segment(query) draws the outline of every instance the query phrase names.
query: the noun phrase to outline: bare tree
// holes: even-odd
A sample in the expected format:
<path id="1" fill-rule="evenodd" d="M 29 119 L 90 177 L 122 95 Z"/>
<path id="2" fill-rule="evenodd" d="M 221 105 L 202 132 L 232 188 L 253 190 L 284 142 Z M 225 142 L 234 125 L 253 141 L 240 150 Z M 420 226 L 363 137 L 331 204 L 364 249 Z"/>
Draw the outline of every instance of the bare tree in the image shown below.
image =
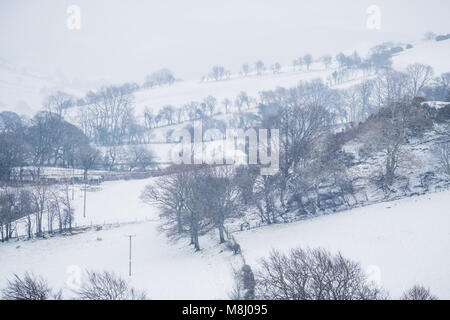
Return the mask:
<path id="1" fill-rule="evenodd" d="M 77 157 L 77 161 L 84 171 L 83 176 L 84 174 L 84 180 L 87 181 L 87 177 L 88 173 L 89 170 L 93 169 L 100 159 L 100 153 L 95 147 L 88 145 L 79 148 L 76 153 Z"/>
<path id="2" fill-rule="evenodd" d="M 44 105 L 48 111 L 53 113 L 55 114 L 60 118 L 62 118 L 63 114 L 68 108 L 72 106 L 74 102 L 74 98 L 70 95 L 66 93 L 61 91 L 57 91 L 57 92 L 47 97 L 44 102 Z"/>
<path id="3" fill-rule="evenodd" d="M 204 111 L 208 112 L 209 115 L 212 116 L 214 115 L 214 112 L 217 105 L 217 100 L 215 97 L 211 96 L 206 96 L 208 97 L 204 98 L 203 102 L 206 108 L 206 110 Z"/>
<path id="4" fill-rule="evenodd" d="M 189 172 L 181 166 L 175 168 L 175 173 L 158 178 L 156 184 L 151 184 L 145 187 L 145 188 L 141 195 L 141 198 L 144 202 L 157 205 L 162 210 L 160 215 L 164 222 L 163 226 L 162 226 L 169 236 L 180 235 L 184 233 L 188 228 L 188 218 L 187 213 L 185 210 L 185 203 L 187 200 L 187 194 L 189 186 Z"/>
<path id="5" fill-rule="evenodd" d="M 230 99 L 226 98 L 225 97 L 222 101 L 222 105 L 223 105 L 225 109 L 225 113 L 229 113 L 230 112 L 230 108 L 232 104 L 232 101 Z"/>
<path id="6" fill-rule="evenodd" d="M 103 88 L 97 93 L 97 97 L 93 103 L 89 106 L 89 113 L 87 119 L 88 123 L 87 126 L 91 128 L 96 143 L 106 145 L 120 145 L 127 133 L 127 124 L 131 122 L 129 120 L 133 115 L 133 108 L 134 96 L 120 87 L 106 87 L 108 88 Z"/>
<path id="7" fill-rule="evenodd" d="M 246 77 L 250 72 L 251 68 L 249 64 L 247 63 L 246 63 L 242 65 L 241 70 L 242 74 Z"/>
<path id="8" fill-rule="evenodd" d="M 229 72 L 222 66 L 218 65 L 214 66 L 213 66 L 209 75 L 212 78 L 217 81 L 222 80 L 227 77 Z"/>
<path id="9" fill-rule="evenodd" d="M 27 273 L 22 277 L 15 274 L 13 280 L 8 280 L 7 287 L 2 290 L 2 295 L 4 300 L 46 300 L 61 299 L 61 292 L 54 293 L 45 280 L 37 277 L 32 274 Z"/>
<path id="10" fill-rule="evenodd" d="M 263 61 L 262 60 L 258 60 L 255 64 L 255 69 L 257 73 L 257 75 L 259 75 L 263 74 L 266 69 L 266 68 Z"/>
<path id="11" fill-rule="evenodd" d="M 418 63 L 410 65 L 406 68 L 406 72 L 409 78 L 410 84 L 410 89 L 411 93 L 409 94 L 413 97 L 416 97 L 422 90 L 432 78 L 434 73 L 433 69 L 431 66 Z"/>
<path id="12" fill-rule="evenodd" d="M 438 147 L 438 158 L 440 166 L 445 175 L 450 179 L 450 142 L 443 142 L 445 143 L 440 143 Z"/>
<path id="13" fill-rule="evenodd" d="M 235 100 L 235 105 L 237 108 L 239 112 L 241 112 L 244 105 L 249 109 L 251 104 L 251 100 L 250 98 L 245 91 L 241 91 L 237 96 Z"/>
<path id="14" fill-rule="evenodd" d="M 332 56 L 330 55 L 326 55 L 324 56 L 323 56 L 321 60 L 324 65 L 326 69 L 329 69 L 330 65 L 331 67 L 332 61 Z"/>
<path id="15" fill-rule="evenodd" d="M 312 63 L 313 58 L 312 57 L 310 54 L 306 54 L 303 58 L 303 60 L 306 66 L 308 71 L 309 71 L 310 67 Z"/>
<path id="16" fill-rule="evenodd" d="M 49 187 L 43 181 L 39 181 L 34 184 L 32 192 L 33 206 L 35 209 L 35 218 L 36 224 L 35 222 L 36 234 L 41 237 L 43 231 L 43 227 L 42 223 L 48 199 L 49 193 Z"/>
<path id="17" fill-rule="evenodd" d="M 154 72 L 146 77 L 145 86 L 150 87 L 156 86 L 160 86 L 166 84 L 172 85 L 175 81 L 175 78 L 173 74 L 169 69 L 164 68 Z"/>
<path id="18" fill-rule="evenodd" d="M 271 67 L 272 72 L 275 74 L 279 73 L 281 69 L 281 67 L 280 63 L 276 62 L 277 63 L 274 63 Z"/>
<path id="19" fill-rule="evenodd" d="M 131 171 L 136 168 L 141 169 L 139 170 L 146 171 L 150 166 L 154 165 L 155 157 L 151 150 L 143 146 L 136 146 L 134 145 L 129 147 L 127 151 L 129 159 L 129 170 Z"/>
<path id="20" fill-rule="evenodd" d="M 262 260 L 261 267 L 256 273 L 256 298 L 274 300 L 370 300 L 385 299 L 386 297 L 382 290 L 372 283 L 368 283 L 366 276 L 359 264 L 344 257 L 339 253 L 333 254 L 323 249 L 299 249 L 292 249 L 287 255 L 277 251 L 272 252 L 269 257 Z"/>
<path id="21" fill-rule="evenodd" d="M 431 290 L 420 285 L 415 285 L 410 289 L 403 294 L 401 298 L 401 300 L 438 300 L 438 298 L 429 291 Z"/>
<path id="22" fill-rule="evenodd" d="M 146 293 L 129 287 L 127 282 L 113 273 L 105 271 L 101 273 L 88 271 L 86 275 L 87 279 L 83 283 L 80 289 L 75 292 L 80 300 L 146 300 Z"/>

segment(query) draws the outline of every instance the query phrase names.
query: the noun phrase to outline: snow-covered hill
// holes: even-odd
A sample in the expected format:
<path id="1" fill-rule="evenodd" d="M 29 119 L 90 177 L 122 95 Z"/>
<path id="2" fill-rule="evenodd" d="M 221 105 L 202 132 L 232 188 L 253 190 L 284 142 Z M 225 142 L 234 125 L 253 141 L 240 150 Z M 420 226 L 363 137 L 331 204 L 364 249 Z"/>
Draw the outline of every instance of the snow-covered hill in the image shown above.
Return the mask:
<path id="1" fill-rule="evenodd" d="M 78 96 L 83 94 L 83 90 L 78 89 L 73 86 L 69 86 L 61 80 L 58 80 L 47 75 L 37 73 L 21 67 L 12 64 L 0 58 L 0 112 L 7 110 L 29 116 L 33 115 L 42 108 L 42 103 L 46 96 L 57 90 L 64 90 L 67 92 Z"/>
<path id="2" fill-rule="evenodd" d="M 200 240 L 203 247 L 201 253 L 194 253 L 186 239 L 170 242 L 158 230 L 157 209 L 142 203 L 139 198 L 140 190 L 153 179 L 111 182 L 103 184 L 100 191 L 88 193 L 87 217 L 83 219 L 82 194 L 78 191 L 76 197 L 76 219 L 78 226 L 107 222 L 117 222 L 121 223 L 98 231 L 91 230 L 77 235 L 62 237 L 58 236 L 44 240 L 11 242 L 0 245 L 0 287 L 4 286 L 6 279 L 15 273 L 30 271 L 45 277 L 56 287 L 65 287 L 65 294 L 71 294 L 66 282 L 75 268 L 101 270 L 112 270 L 126 278 L 128 277 L 128 234 L 137 235 L 133 240 L 133 274 L 131 281 L 138 288 L 146 289 L 151 299 L 200 299 L 227 298 L 232 284 L 232 266 L 240 265 L 241 259 L 217 244 L 217 239 L 208 234 Z M 241 245 L 246 261 L 256 268 L 258 259 L 267 255 L 272 248 L 283 250 L 299 246 L 321 246 L 333 251 L 341 251 L 344 255 L 361 262 L 372 280 L 379 280 L 382 286 L 389 290 L 393 298 L 398 297 L 403 290 L 418 282 L 428 287 L 441 298 L 450 298 L 450 279 L 448 275 L 450 260 L 448 253 L 450 246 L 450 215 L 448 203 L 450 190 L 356 209 L 349 211 L 284 225 L 270 226 L 234 234 Z"/>
<path id="3" fill-rule="evenodd" d="M 414 48 L 406 50 L 393 57 L 393 67 L 398 70 L 402 70 L 412 63 L 420 63 L 427 64 L 433 67 L 436 76 L 450 71 L 450 59 L 447 58 L 450 56 L 450 40 L 435 42 L 437 41 L 428 42 L 417 43 Z"/>

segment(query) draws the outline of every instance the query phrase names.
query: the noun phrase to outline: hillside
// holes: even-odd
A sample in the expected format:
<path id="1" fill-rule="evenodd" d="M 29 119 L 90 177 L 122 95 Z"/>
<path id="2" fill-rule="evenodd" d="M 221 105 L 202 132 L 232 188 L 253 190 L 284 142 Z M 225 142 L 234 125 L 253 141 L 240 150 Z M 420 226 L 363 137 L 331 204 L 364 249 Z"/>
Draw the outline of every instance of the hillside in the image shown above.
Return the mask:
<path id="1" fill-rule="evenodd" d="M 65 293 L 71 294 L 66 284 L 71 266 L 78 266 L 82 269 L 112 270 L 126 278 L 128 273 L 128 240 L 125 235 L 137 235 L 133 240 L 133 271 L 132 282 L 136 287 L 147 290 L 151 299 L 226 299 L 232 284 L 232 266 L 239 266 L 241 259 L 217 244 L 216 239 L 206 239 L 213 235 L 205 235 L 202 242 L 205 246 L 200 253 L 194 254 L 186 239 L 172 242 L 159 232 L 158 210 L 141 203 L 138 197 L 143 187 L 153 180 L 106 182 L 100 191 L 88 193 L 87 218 L 83 218 L 81 193 L 77 193 L 76 219 L 78 226 L 107 222 L 114 223 L 98 231 L 91 230 L 71 236 L 56 236 L 48 239 L 5 243 L 0 246 L 2 261 L 0 265 L 0 288 L 4 285 L 6 279 L 15 273 L 31 271 L 48 279 L 53 286 L 65 288 Z M 236 239 L 240 242 L 246 262 L 256 269 L 258 259 L 267 255 L 271 249 L 287 250 L 299 246 L 321 246 L 333 251 L 340 251 L 350 258 L 360 261 L 372 280 L 380 279 L 380 284 L 391 292 L 393 299 L 416 282 L 428 286 L 441 298 L 450 298 L 450 280 L 448 276 L 450 260 L 447 254 L 450 241 L 448 205 L 449 191 L 396 200 L 289 224 L 270 226 L 248 231 L 234 233 Z M 147 219 L 145 222 L 134 222 Z"/>

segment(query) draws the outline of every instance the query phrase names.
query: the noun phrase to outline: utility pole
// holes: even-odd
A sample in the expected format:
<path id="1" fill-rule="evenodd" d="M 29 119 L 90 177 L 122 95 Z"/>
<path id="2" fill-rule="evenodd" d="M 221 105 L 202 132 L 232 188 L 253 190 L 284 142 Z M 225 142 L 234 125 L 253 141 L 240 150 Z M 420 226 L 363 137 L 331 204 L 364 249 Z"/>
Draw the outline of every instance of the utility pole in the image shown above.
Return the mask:
<path id="1" fill-rule="evenodd" d="M 74 164 L 72 164 L 72 170 L 73 168 L 72 173 L 72 200 L 74 200 L 74 186 L 75 182 L 74 177 Z"/>
<path id="2" fill-rule="evenodd" d="M 84 190 L 84 208 L 83 217 L 86 218 L 86 195 L 87 183 L 87 179 L 85 179 Z"/>
<path id="3" fill-rule="evenodd" d="M 132 238 L 137 236 L 135 235 L 127 235 L 125 236 L 129 238 L 129 274 L 130 278 L 132 274 L 131 272 L 132 262 Z"/>

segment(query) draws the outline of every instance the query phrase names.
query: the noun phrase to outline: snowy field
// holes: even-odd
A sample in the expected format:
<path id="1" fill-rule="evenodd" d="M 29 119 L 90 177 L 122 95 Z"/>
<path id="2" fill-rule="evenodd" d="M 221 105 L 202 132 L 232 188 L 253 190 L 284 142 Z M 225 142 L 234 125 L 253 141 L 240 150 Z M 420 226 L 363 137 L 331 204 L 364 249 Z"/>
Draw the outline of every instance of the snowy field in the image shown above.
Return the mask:
<path id="1" fill-rule="evenodd" d="M 158 210 L 141 202 L 139 196 L 141 191 L 152 179 L 111 182 L 104 183 L 98 192 L 88 192 L 87 216 L 83 219 L 83 201 L 81 191 L 76 194 L 76 220 L 78 226 L 83 225 L 110 223 L 118 224 L 99 231 L 90 231 L 69 237 L 54 237 L 46 240 L 11 242 L 0 246 L 0 287 L 4 286 L 6 279 L 14 273 L 31 271 L 48 279 L 53 286 L 64 289 L 68 297 L 71 293 L 66 283 L 70 278 L 70 271 L 75 268 L 99 270 L 112 270 L 128 279 L 128 240 L 125 235 L 137 235 L 133 240 L 133 274 L 131 281 L 135 287 L 147 290 L 151 299 L 226 299 L 232 285 L 232 266 L 239 265 L 240 259 L 217 244 L 217 236 L 208 235 L 201 238 L 202 251 L 196 254 L 185 239 L 171 243 L 158 229 Z M 234 234 L 241 245 L 246 261 L 254 267 L 259 259 L 265 256 L 274 248 L 284 250 L 299 246 L 321 246 L 333 251 L 339 250 L 345 255 L 362 263 L 374 281 L 379 279 L 382 285 L 390 291 L 393 298 L 398 297 L 402 291 L 416 283 L 420 283 L 430 287 L 440 298 L 450 298 L 450 227 L 450 191 L 446 191 L 362 208 L 290 224 L 270 226 Z"/>
<path id="2" fill-rule="evenodd" d="M 152 179 L 122 182 L 108 182 L 103 184 L 101 192 L 88 192 L 87 217 L 83 219 L 83 200 L 80 191 L 76 196 L 76 217 L 77 225 L 112 223 L 119 221 L 120 225 L 108 227 L 100 231 L 90 231 L 69 237 L 56 237 L 44 240 L 14 242 L 0 246 L 0 288 L 4 286 L 6 279 L 14 273 L 20 274 L 30 271 L 43 276 L 55 287 L 64 289 L 65 297 L 70 296 L 71 291 L 67 284 L 74 269 L 103 271 L 108 270 L 113 271 L 128 279 L 128 259 L 129 241 L 126 235 L 137 235 L 133 239 L 133 274 L 131 281 L 136 288 L 145 289 L 150 299 L 226 299 L 231 288 L 232 270 L 232 263 L 239 262 L 238 257 L 233 257 L 231 251 L 219 252 L 224 249 L 217 244 L 217 240 L 201 239 L 204 249 L 201 253 L 195 254 L 186 239 L 176 242 L 169 242 L 165 235 L 158 232 L 157 210 L 140 202 L 139 197 L 141 191 Z M 134 223 L 145 219 L 149 221 Z M 124 221 L 132 222 L 127 225 Z"/>
<path id="3" fill-rule="evenodd" d="M 421 43 L 417 43 L 414 48 L 406 50 L 393 57 L 393 68 L 397 70 L 404 70 L 409 64 L 416 63 L 421 63 L 430 65 L 434 70 L 436 76 L 450 71 L 450 61 L 448 57 L 450 53 L 450 40 L 438 42 L 435 41 Z"/>
<path id="4" fill-rule="evenodd" d="M 378 204 L 290 224 L 266 227 L 237 234 L 236 237 L 241 246 L 248 264 L 254 265 L 261 257 L 267 256 L 272 249 L 285 250 L 297 247 L 322 247 L 334 252 L 341 251 L 343 255 L 360 262 L 372 280 L 377 281 L 390 292 L 391 298 L 399 298 L 403 291 L 418 283 L 430 287 L 432 292 L 442 299 L 450 299 L 450 191 L 426 195 Z"/>

